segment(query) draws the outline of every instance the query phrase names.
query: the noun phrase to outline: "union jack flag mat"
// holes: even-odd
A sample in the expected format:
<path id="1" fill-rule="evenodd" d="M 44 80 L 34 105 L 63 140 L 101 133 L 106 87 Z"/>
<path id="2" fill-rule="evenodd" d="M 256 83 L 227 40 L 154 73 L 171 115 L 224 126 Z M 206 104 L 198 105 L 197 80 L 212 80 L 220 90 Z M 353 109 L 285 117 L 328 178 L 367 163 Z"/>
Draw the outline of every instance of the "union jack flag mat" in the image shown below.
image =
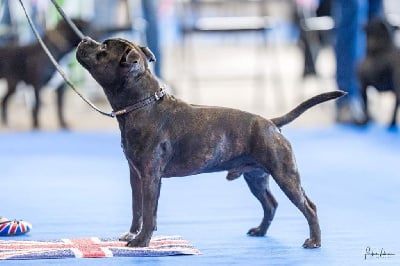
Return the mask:
<path id="1" fill-rule="evenodd" d="M 126 242 L 121 242 L 116 239 L 104 238 L 80 238 L 72 239 L 46 240 L 14 240 L 10 239 L 4 240 L 0 240 L 0 260 L 22 260 L 45 259 L 78 258 L 95 258 L 118 257 L 153 257 L 162 256 L 185 255 L 197 255 L 201 253 L 189 242 L 178 236 L 158 236 L 152 238 L 149 247 L 141 248 L 136 248 L 126 247 Z"/>

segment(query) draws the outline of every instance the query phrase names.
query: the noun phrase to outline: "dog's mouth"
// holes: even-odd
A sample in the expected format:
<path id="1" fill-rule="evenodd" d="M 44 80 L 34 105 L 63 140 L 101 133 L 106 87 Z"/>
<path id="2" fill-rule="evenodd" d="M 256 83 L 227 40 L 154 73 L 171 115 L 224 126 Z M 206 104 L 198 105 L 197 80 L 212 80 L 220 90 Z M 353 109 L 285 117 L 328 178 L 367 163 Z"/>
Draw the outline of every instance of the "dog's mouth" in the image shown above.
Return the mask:
<path id="1" fill-rule="evenodd" d="M 90 66 L 87 61 L 88 58 L 88 54 L 84 49 L 80 49 L 79 45 L 77 50 L 76 57 L 78 61 L 84 68 L 89 69 Z"/>
<path id="2" fill-rule="evenodd" d="M 90 66 L 85 62 L 83 61 L 79 61 L 80 63 L 84 68 L 89 69 Z"/>

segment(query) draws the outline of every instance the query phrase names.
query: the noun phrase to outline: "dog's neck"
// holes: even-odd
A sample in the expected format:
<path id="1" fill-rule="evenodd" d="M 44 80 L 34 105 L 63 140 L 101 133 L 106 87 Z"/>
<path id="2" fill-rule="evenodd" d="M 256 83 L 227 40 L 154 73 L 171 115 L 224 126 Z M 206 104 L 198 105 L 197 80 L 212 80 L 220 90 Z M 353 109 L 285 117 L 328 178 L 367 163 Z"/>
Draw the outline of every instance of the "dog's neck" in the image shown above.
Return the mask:
<path id="1" fill-rule="evenodd" d="M 156 77 L 147 69 L 144 73 L 139 76 L 130 75 L 119 84 L 115 86 L 108 87 L 108 89 L 105 89 L 105 93 L 110 103 L 113 110 L 120 110 L 137 103 L 142 100 L 147 98 L 152 95 L 160 89 L 160 83 Z"/>

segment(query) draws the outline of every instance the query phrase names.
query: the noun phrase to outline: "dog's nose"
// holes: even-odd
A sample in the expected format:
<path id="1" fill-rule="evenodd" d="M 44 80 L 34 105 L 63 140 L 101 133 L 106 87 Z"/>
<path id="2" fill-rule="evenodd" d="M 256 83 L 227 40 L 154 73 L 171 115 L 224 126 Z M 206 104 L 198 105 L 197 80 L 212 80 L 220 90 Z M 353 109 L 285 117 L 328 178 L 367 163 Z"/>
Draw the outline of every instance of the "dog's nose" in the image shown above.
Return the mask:
<path id="1" fill-rule="evenodd" d="M 95 45 L 99 45 L 99 43 L 88 36 L 85 36 L 82 40 L 81 42 L 87 44 Z"/>
<path id="2" fill-rule="evenodd" d="M 82 40 L 82 42 L 87 43 L 93 41 L 95 41 L 88 36 L 85 36 Z"/>

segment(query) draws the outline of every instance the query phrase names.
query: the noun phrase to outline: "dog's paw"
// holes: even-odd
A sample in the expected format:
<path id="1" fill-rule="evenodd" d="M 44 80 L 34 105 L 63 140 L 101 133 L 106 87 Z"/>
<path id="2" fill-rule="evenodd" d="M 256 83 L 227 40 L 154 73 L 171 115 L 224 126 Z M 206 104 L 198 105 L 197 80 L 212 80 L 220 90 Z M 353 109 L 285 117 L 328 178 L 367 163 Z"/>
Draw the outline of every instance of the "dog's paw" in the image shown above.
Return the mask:
<path id="1" fill-rule="evenodd" d="M 247 235 L 251 236 L 255 236 L 259 237 L 261 236 L 265 236 L 266 232 L 265 230 L 261 230 L 261 228 L 259 227 L 254 228 L 250 229 L 247 233 Z"/>
<path id="2" fill-rule="evenodd" d="M 134 239 L 136 235 L 136 234 L 130 232 L 126 232 L 119 237 L 119 241 L 123 241 L 128 242 Z"/>
<path id="3" fill-rule="evenodd" d="M 303 248 L 317 248 L 321 247 L 321 241 L 314 238 L 310 238 L 306 239 L 303 245 Z"/>
<path id="4" fill-rule="evenodd" d="M 133 239 L 128 242 L 127 245 L 129 247 L 145 247 L 149 246 L 149 244 L 150 240 L 145 240 L 137 237 Z"/>

